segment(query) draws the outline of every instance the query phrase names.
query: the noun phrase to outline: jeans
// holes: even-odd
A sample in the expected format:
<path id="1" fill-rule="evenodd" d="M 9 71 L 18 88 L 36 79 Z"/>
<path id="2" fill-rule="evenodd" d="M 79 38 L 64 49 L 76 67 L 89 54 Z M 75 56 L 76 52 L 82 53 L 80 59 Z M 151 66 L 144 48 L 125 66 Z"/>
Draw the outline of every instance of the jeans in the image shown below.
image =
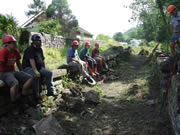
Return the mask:
<path id="1" fill-rule="evenodd" d="M 180 37 L 180 33 L 173 33 L 172 37 L 171 38 L 171 43 L 175 43 Z"/>
<path id="2" fill-rule="evenodd" d="M 39 84 L 40 86 L 40 81 L 38 77 L 36 77 L 36 76 L 33 69 L 31 67 L 27 67 L 24 69 L 24 73 L 25 72 L 33 76 L 32 88 L 34 96 L 36 97 L 40 97 L 40 88 Z M 43 67 L 42 67 L 39 72 L 40 72 L 41 76 L 45 77 L 47 89 L 48 93 L 52 93 L 54 91 L 53 80 L 53 76 L 52 71 L 49 70 Z"/>

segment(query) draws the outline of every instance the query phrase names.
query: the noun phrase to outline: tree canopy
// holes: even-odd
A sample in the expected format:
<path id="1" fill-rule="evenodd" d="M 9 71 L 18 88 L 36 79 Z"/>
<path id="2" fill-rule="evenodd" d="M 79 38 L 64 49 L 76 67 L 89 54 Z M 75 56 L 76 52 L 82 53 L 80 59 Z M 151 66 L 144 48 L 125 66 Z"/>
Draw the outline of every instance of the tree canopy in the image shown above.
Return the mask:
<path id="1" fill-rule="evenodd" d="M 133 14 L 131 18 L 131 21 L 137 21 L 139 25 L 137 30 L 138 35 L 135 35 L 139 38 L 144 39 L 148 41 L 157 40 L 155 41 L 163 42 L 170 39 L 169 27 L 167 23 L 170 19 L 170 15 L 167 12 L 167 8 L 168 6 L 173 4 L 176 5 L 177 8 L 179 8 L 180 6 L 179 0 L 172 0 L 174 1 L 168 0 L 146 0 L 147 1 L 141 0 L 133 0 L 133 3 L 128 7 L 131 8 L 133 10 Z"/>
<path id="2" fill-rule="evenodd" d="M 29 10 L 30 11 L 26 12 L 26 14 L 28 17 L 32 15 L 35 15 L 46 9 L 46 6 L 44 1 L 38 0 L 33 0 L 33 3 L 29 5 L 28 4 Z"/>
<path id="3" fill-rule="evenodd" d="M 69 36 L 71 32 L 77 29 L 78 25 L 78 21 L 74 15 L 73 16 L 72 12 L 69 8 L 69 6 L 67 0 L 52 0 L 52 3 L 48 6 L 47 11 L 47 17 L 52 18 L 53 18 L 57 19 L 60 23 L 62 27 L 62 32 L 63 36 L 67 37 L 68 36 Z"/>
<path id="4" fill-rule="evenodd" d="M 119 32 L 118 32 L 114 34 L 113 37 L 114 40 L 119 42 L 123 42 L 125 39 L 123 33 Z"/>

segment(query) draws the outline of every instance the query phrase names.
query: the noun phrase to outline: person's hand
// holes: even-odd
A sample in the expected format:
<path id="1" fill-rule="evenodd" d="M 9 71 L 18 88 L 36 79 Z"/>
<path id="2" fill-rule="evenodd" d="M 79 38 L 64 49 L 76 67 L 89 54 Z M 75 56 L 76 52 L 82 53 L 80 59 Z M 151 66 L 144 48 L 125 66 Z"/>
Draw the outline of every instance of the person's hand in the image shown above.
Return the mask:
<path id="1" fill-rule="evenodd" d="M 3 87 L 5 84 L 1 79 L 0 82 L 0 87 Z"/>
<path id="2" fill-rule="evenodd" d="M 36 76 L 40 78 L 40 74 L 38 70 L 37 69 L 35 70 L 34 71 L 36 75 Z"/>

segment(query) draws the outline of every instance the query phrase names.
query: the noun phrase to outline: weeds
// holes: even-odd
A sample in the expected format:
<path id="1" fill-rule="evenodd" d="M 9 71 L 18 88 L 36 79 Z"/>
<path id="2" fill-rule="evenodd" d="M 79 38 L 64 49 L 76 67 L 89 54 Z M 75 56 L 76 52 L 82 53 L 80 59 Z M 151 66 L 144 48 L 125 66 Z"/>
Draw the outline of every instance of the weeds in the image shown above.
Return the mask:
<path id="1" fill-rule="evenodd" d="M 98 92 L 101 98 L 103 95 L 103 90 L 97 85 L 95 86 L 94 86 L 97 92 Z"/>

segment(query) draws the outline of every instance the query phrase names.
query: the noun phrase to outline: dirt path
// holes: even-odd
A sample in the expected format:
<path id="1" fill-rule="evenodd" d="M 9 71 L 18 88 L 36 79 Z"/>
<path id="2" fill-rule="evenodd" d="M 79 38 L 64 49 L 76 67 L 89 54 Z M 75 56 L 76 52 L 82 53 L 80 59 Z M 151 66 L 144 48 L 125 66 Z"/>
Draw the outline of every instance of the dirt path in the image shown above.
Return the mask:
<path id="1" fill-rule="evenodd" d="M 143 71 L 142 64 L 145 58 L 136 56 L 130 58 L 130 60 L 125 62 L 121 62 L 115 70 L 119 78 L 119 79 L 111 82 L 107 82 L 98 86 L 102 91 L 103 94 L 101 102 L 98 106 L 93 109 L 90 109 L 88 113 L 81 118 L 77 119 L 75 122 L 78 126 L 76 131 L 74 131 L 74 127 L 71 133 L 74 132 L 74 135 L 171 135 L 169 121 L 166 113 L 159 116 L 159 111 L 160 103 L 156 102 L 155 104 L 148 104 L 148 101 L 157 101 L 157 95 L 152 95 L 149 91 L 149 87 L 145 86 L 147 79 L 147 74 Z"/>
<path id="2" fill-rule="evenodd" d="M 152 74 L 148 74 L 150 73 L 141 66 L 145 59 L 143 57 L 133 56 L 129 60 L 123 61 L 119 61 L 118 68 L 114 69 L 115 73 L 119 78 L 113 81 L 106 82 L 97 86 L 93 88 L 84 88 L 85 91 L 92 89 L 99 89 L 102 93 L 101 103 L 96 106 L 91 106 L 85 111 L 81 113 L 72 113 L 67 111 L 60 107 L 57 111 L 53 114 L 60 123 L 67 133 L 67 135 L 171 135 L 170 124 L 166 113 L 159 114 L 160 103 L 158 102 L 159 96 L 160 91 L 158 87 L 151 87 L 148 85 L 148 81 Z M 16 118 L 6 117 L 1 118 L 0 121 L 1 123 L 0 134 L 4 134 L 11 135 L 15 131 L 22 132 L 20 127 L 24 127 L 23 122 L 28 131 L 22 135 L 35 135 L 35 131 L 31 127 L 27 125 L 28 117 L 23 115 Z M 155 86 L 157 85 L 151 84 Z"/>

